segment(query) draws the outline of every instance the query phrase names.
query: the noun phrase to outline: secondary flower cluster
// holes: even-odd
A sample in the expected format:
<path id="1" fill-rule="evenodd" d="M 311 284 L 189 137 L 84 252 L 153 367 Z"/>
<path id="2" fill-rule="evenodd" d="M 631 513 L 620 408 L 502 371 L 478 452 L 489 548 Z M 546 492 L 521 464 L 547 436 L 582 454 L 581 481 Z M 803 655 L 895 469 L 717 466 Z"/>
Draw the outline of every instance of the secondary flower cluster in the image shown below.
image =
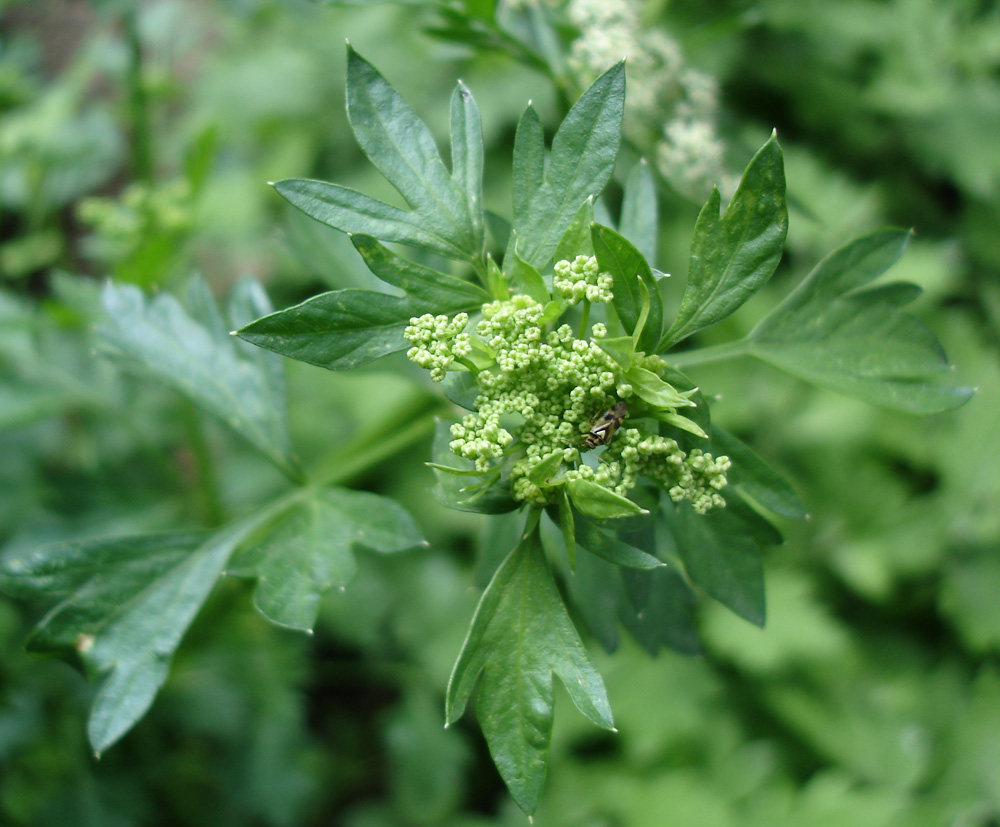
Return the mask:
<path id="1" fill-rule="evenodd" d="M 451 451 L 473 463 L 476 470 L 485 474 L 501 460 L 507 461 L 513 498 L 539 506 L 554 503 L 562 484 L 575 479 L 587 479 L 623 497 L 644 477 L 663 486 L 674 501 L 687 500 L 701 513 L 724 504 L 720 491 L 725 485 L 729 461 L 694 450 L 687 454 L 675 440 L 632 427 L 622 428 L 603 451 L 599 462 L 584 462 L 584 438 L 595 420 L 621 400 L 632 403 L 634 412 L 655 414 L 648 402 L 635 396 L 633 387 L 624 374 L 659 374 L 665 365 L 661 358 L 638 353 L 627 370 L 600 345 L 608 334 L 604 323 L 594 323 L 590 338 L 578 338 L 568 324 L 547 330 L 546 307 L 524 294 L 485 304 L 472 332 L 468 331 L 469 315 L 462 312 L 454 317 L 427 315 L 412 319 L 404 334 L 413 345 L 406 355 L 439 382 L 449 369 L 474 370 L 479 392 L 472 412 L 451 427 Z M 595 258 L 579 255 L 575 260 L 556 263 L 553 283 L 556 291 L 569 306 L 584 300 L 611 302 L 611 276 L 600 272 Z"/>

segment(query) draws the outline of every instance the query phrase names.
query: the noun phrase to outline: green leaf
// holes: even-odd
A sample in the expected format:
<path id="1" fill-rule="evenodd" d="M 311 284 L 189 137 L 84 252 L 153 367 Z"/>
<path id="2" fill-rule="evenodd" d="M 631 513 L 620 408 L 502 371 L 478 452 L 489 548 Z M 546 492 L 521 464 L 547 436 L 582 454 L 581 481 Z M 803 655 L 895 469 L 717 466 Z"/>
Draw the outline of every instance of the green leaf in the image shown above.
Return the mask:
<path id="1" fill-rule="evenodd" d="M 333 370 L 349 370 L 409 347 L 403 333 L 411 318 L 428 313 L 450 313 L 477 308 L 491 297 L 477 285 L 400 258 L 370 236 L 354 235 L 352 241 L 374 274 L 384 281 L 408 292 L 402 297 L 372 291 L 350 288 L 323 293 L 292 307 L 260 318 L 237 331 L 239 337 L 258 346 L 298 360 Z"/>
<path id="2" fill-rule="evenodd" d="M 595 341 L 601 349 L 615 360 L 616 363 L 623 368 L 628 368 L 635 362 L 635 343 L 631 336 L 600 339 Z"/>
<path id="3" fill-rule="evenodd" d="M 468 90 L 460 86 L 452 109 L 454 177 L 447 172 L 430 131 L 375 68 L 348 46 L 347 112 L 354 133 L 365 154 L 402 195 L 412 210 L 402 210 L 342 186 L 317 181 L 289 180 L 277 183 L 274 188 L 291 203 L 315 219 L 345 232 L 365 234 L 433 251 L 448 258 L 462 260 L 481 266 L 484 244 L 481 192 L 482 141 L 478 112 Z"/>
<path id="4" fill-rule="evenodd" d="M 193 319 L 173 296 L 163 292 L 148 301 L 136 286 L 109 283 L 102 289 L 102 301 L 108 320 L 98 328 L 98 333 L 114 355 L 130 365 L 137 366 L 217 417 L 246 439 L 287 473 L 297 476 L 296 468 L 291 457 L 285 415 L 285 398 L 278 360 L 269 354 L 253 355 L 246 353 L 218 322 L 210 321 L 216 309 L 208 311 L 203 305 L 201 315 L 209 322 L 207 327 Z M 243 285 L 233 297 L 235 313 L 240 313 L 248 306 L 266 311 L 267 305 L 262 290 Z"/>
<path id="5" fill-rule="evenodd" d="M 711 430 L 713 454 L 728 456 L 733 464 L 727 475 L 730 486 L 747 495 L 776 514 L 792 518 L 804 518 L 808 516 L 804 506 L 789 482 L 744 443 L 731 434 L 713 425 Z"/>
<path id="6" fill-rule="evenodd" d="M 451 100 L 451 137 L 452 175 L 459 188 L 464 192 L 472 231 L 475 238 L 484 240 L 483 182 L 484 148 L 480 113 L 470 90 L 459 80 Z"/>
<path id="7" fill-rule="evenodd" d="M 635 247 L 621 235 L 606 227 L 595 224 L 592 228 L 592 237 L 595 253 L 601 269 L 613 275 L 614 308 L 626 332 L 632 334 L 642 314 L 644 299 L 642 288 L 643 283 L 648 294 L 649 312 L 637 345 L 638 350 L 650 353 L 656 347 L 663 329 L 663 313 L 659 290 L 648 263 Z"/>
<path id="8" fill-rule="evenodd" d="M 569 226 L 563 234 L 553 256 L 556 261 L 565 260 L 573 261 L 579 254 L 588 256 L 593 254 L 593 246 L 591 236 L 591 226 L 594 221 L 594 198 L 588 198 L 580 207 Z"/>
<path id="9" fill-rule="evenodd" d="M 373 291 L 348 288 L 321 294 L 292 307 L 263 317 L 237 331 L 239 337 L 258 346 L 295 359 L 332 370 L 349 370 L 366 364 L 383 356 L 406 349 L 411 345 L 402 335 L 411 318 L 435 309 L 432 305 Z"/>
<path id="10" fill-rule="evenodd" d="M 409 299 L 442 308 L 441 312 L 451 313 L 458 309 L 466 309 L 478 306 L 491 300 L 491 295 L 476 284 L 410 261 L 397 255 L 371 236 L 355 234 L 350 239 L 369 268 L 379 279 L 404 291 Z"/>
<path id="11" fill-rule="evenodd" d="M 747 165 L 740 185 L 721 219 L 719 190 L 714 189 L 698 217 L 692 241 L 687 281 L 677 317 L 656 348 L 656 353 L 661 353 L 693 333 L 720 321 L 742 306 L 772 275 L 780 259 L 787 229 L 787 214 L 782 153 L 774 134 Z"/>
<path id="12" fill-rule="evenodd" d="M 679 572 L 673 568 L 666 566 L 652 571 L 622 570 L 622 576 L 634 604 L 636 590 L 641 589 L 644 599 L 641 606 L 624 605 L 620 613 L 622 622 L 637 641 L 652 655 L 656 655 L 662 645 L 685 654 L 697 654 L 702 652 L 696 624 L 697 601 L 693 592 Z"/>
<path id="13" fill-rule="evenodd" d="M 446 702 L 446 720 L 449 725 L 461 717 L 478 677 L 482 674 L 476 712 L 496 766 L 518 805 L 529 815 L 535 810 L 544 778 L 553 718 L 554 693 L 553 674 L 558 675 L 577 708 L 597 726 L 613 730 L 613 719 L 603 682 L 590 660 L 568 615 L 546 564 L 536 532 L 532 531 L 510 554 L 497 571 L 483 595 L 449 681 Z"/>
<path id="14" fill-rule="evenodd" d="M 411 517 L 394 500 L 371 493 L 337 488 L 309 489 L 263 536 L 234 556 L 226 574 L 244 577 L 256 577 L 255 605 L 269 620 L 280 625 L 312 632 L 322 595 L 332 588 L 344 586 L 354 578 L 356 566 L 352 548 L 361 546 L 380 552 L 398 552 L 425 544 Z"/>
<path id="15" fill-rule="evenodd" d="M 647 570 L 662 567 L 665 563 L 653 556 L 621 540 L 611 532 L 604 530 L 592 521 L 583 517 L 575 519 L 575 540 L 591 553 L 613 564 L 630 568 Z"/>
<path id="16" fill-rule="evenodd" d="M 878 405 L 915 413 L 934 413 L 958 407 L 972 397 L 972 389 L 931 383 L 924 380 L 949 368 L 939 341 L 919 320 L 899 310 L 899 306 L 913 299 L 920 290 L 912 285 L 894 284 L 862 289 L 898 261 L 910 236 L 905 230 L 887 229 L 852 240 L 826 257 L 749 335 L 747 349 L 754 356 L 801 379 Z"/>
<path id="17" fill-rule="evenodd" d="M 519 216 L 527 214 L 532 200 L 544 182 L 545 162 L 545 150 L 543 129 L 535 109 L 529 104 L 522 114 L 517 127 L 513 151 L 512 173 L 513 177 L 513 216 Z"/>
<path id="18" fill-rule="evenodd" d="M 637 396 L 647 403 L 656 407 L 672 409 L 680 407 L 694 407 L 695 403 L 685 396 L 671 384 L 665 381 L 651 371 L 644 368 L 633 366 L 624 372 L 625 380 L 632 385 Z"/>
<path id="19" fill-rule="evenodd" d="M 515 155 L 515 210 L 513 223 L 520 255 L 535 268 L 543 269 L 551 258 L 562 236 L 587 198 L 599 195 L 612 174 L 620 141 L 625 89 L 624 65 L 620 62 L 599 77 L 572 108 L 554 136 L 548 166 L 544 174 L 544 181 L 538 186 L 538 136 L 527 110 L 518 129 L 525 128 L 524 151 Z M 534 191 L 526 210 L 524 206 L 525 196 L 534 187 Z"/>
<path id="20" fill-rule="evenodd" d="M 760 557 L 762 547 L 780 542 L 781 538 L 770 524 L 737 499 L 728 500 L 725 507 L 705 515 L 699 515 L 687 504 L 674 505 L 664 496 L 663 514 L 672 533 L 688 576 L 711 596 L 740 616 L 759 626 L 764 626 L 766 616 L 763 569 Z"/>
<path id="21" fill-rule="evenodd" d="M 495 468 L 484 474 L 468 475 L 464 472 L 475 471 L 474 463 L 453 453 L 449 446 L 451 441 L 450 424 L 438 420 L 432 447 L 433 470 L 437 481 L 431 492 L 441 505 L 458 510 L 477 513 L 500 514 L 515 510 L 521 505 L 511 497 L 509 481 L 500 467 Z M 441 468 L 452 468 L 461 473 L 449 473 Z"/>
<path id="22" fill-rule="evenodd" d="M 575 520 L 568 493 L 565 488 L 559 493 L 558 506 L 558 516 L 567 562 L 571 572 L 575 570 L 576 560 L 575 525 Z"/>
<path id="23" fill-rule="evenodd" d="M 182 533 L 139 536 L 61 544 L 37 550 L 24 557 L 9 557 L 0 564 L 0 590 L 16 597 L 52 601 L 53 607 L 32 633 L 28 646 L 33 651 L 53 653 L 72 659 L 79 658 L 92 678 L 107 676 L 94 701 L 88 723 L 88 737 L 97 754 L 114 744 L 145 714 L 166 679 L 171 657 L 239 541 L 271 515 L 263 510 L 212 535 Z"/>
<path id="24" fill-rule="evenodd" d="M 654 180 L 648 164 L 645 159 L 641 159 L 633 168 L 625 184 L 618 230 L 622 236 L 630 241 L 646 262 L 655 262 L 657 257 L 658 215 L 658 204 Z"/>
<path id="25" fill-rule="evenodd" d="M 566 486 L 572 502 L 576 509 L 583 514 L 600 519 L 608 519 L 647 513 L 647 511 L 632 501 L 611 491 L 604 487 L 587 479 L 572 479 L 567 482 Z"/>
<path id="26" fill-rule="evenodd" d="M 511 283 L 515 290 L 529 296 L 540 304 L 545 305 L 551 301 L 551 296 L 548 288 L 539 270 L 523 259 L 520 255 L 515 234 L 512 260 L 515 264 L 509 269 Z"/>

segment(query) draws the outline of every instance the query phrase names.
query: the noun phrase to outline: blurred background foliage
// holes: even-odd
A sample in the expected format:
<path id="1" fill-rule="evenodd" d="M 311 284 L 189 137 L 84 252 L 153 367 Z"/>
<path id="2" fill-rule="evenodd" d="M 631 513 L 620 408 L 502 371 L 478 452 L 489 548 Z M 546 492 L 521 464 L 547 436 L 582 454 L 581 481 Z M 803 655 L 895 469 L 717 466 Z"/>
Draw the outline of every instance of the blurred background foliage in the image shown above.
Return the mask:
<path id="1" fill-rule="evenodd" d="M 963 383 L 979 386 L 977 398 L 956 412 L 921 419 L 885 412 L 796 382 L 756 364 L 718 364 L 691 371 L 724 425 L 789 474 L 812 518 L 783 524 L 787 542 L 767 558 L 769 622 L 761 631 L 705 602 L 702 655 L 646 654 L 624 637 L 614 655 L 600 655 L 620 733 L 597 733 L 561 699 L 539 825 L 815 825 L 1000 825 L 1000 441 L 1000 9 L 981 0 L 646 1 L 601 47 L 585 40 L 600 12 L 579 1 L 555 44 L 522 51 L 499 44 L 482 23 L 492 2 L 318 4 L 304 0 L 0 1 L 0 540 L 6 554 L 45 543 L 119 533 L 214 526 L 281 487 L 271 465 L 175 394 L 93 355 L 99 283 L 108 277 L 169 290 L 199 272 L 220 296 L 245 274 L 261 279 L 279 308 L 330 287 L 368 285 L 371 279 L 347 239 L 293 212 L 265 185 L 270 179 L 313 176 L 392 198 L 353 142 L 343 111 L 344 38 L 372 60 L 444 141 L 448 96 L 458 76 L 473 90 L 484 116 L 488 207 L 508 215 L 510 150 L 516 118 L 530 97 L 551 129 L 602 51 L 630 51 L 629 91 L 642 101 L 626 152 L 650 157 L 662 177 L 660 268 L 682 277 L 693 223 L 706 179 L 725 187 L 774 126 L 786 152 L 791 217 L 787 257 L 770 285 L 737 316 L 706 332 L 700 344 L 743 335 L 824 254 L 853 235 L 886 224 L 917 228 L 910 249 L 893 275 L 924 287 L 916 311 L 941 337 Z M 396 497 L 415 515 L 431 547 L 399 557 L 360 555 L 357 581 L 327 599 L 314 637 L 273 628 L 252 609 L 248 583 L 224 581 L 184 642 L 155 706 L 134 731 L 95 763 L 85 742 L 85 719 L 94 688 L 63 662 L 28 659 L 21 644 L 39 614 L 33 606 L 0 600 L 0 823 L 15 825 L 522 825 L 471 722 L 443 731 L 443 689 L 476 601 L 476 552 L 488 518 L 443 510 L 429 496 L 428 437 L 421 436 L 379 463 L 343 467 L 350 484 Z M 344 463 L 350 446 L 380 444 L 418 418 L 445 412 L 417 371 L 394 357 L 347 376 L 288 362 L 289 412 L 297 453 L 317 464 Z M 531 1 L 509 9 L 530 23 Z"/>

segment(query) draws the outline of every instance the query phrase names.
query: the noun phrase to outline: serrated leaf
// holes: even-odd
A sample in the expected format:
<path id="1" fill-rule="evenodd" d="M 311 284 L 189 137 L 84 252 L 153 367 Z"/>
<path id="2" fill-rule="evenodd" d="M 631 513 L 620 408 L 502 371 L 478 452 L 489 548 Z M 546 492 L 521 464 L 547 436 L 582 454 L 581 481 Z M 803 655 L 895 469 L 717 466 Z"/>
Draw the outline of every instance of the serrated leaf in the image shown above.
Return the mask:
<path id="1" fill-rule="evenodd" d="M 533 531 L 513 550 L 495 574 L 482 597 L 449 681 L 446 703 L 446 719 L 449 724 L 460 718 L 480 674 L 482 675 L 476 713 L 496 765 L 516 802 L 528 814 L 535 811 L 546 770 L 546 760 L 552 725 L 554 698 L 553 674 L 558 675 L 577 708 L 596 725 L 613 730 L 612 714 L 602 679 L 594 667 L 568 615 L 544 559 L 537 533 Z"/>
<path id="2" fill-rule="evenodd" d="M 349 121 L 360 146 L 371 161 L 402 195 L 411 209 L 402 210 L 342 186 L 317 181 L 288 180 L 277 183 L 274 188 L 291 203 L 315 219 L 346 232 L 364 234 L 425 249 L 479 266 L 484 248 L 482 202 L 475 197 L 481 190 L 481 129 L 477 140 L 478 112 L 468 90 L 461 86 L 453 110 L 453 153 L 455 175 L 448 174 L 429 129 L 372 65 L 348 46 L 347 107 Z"/>
<path id="3" fill-rule="evenodd" d="M 537 186 L 539 133 L 526 111 L 518 130 L 525 128 L 524 151 L 515 154 L 515 211 L 513 221 L 519 251 L 524 260 L 541 270 L 549 261 L 565 231 L 586 199 L 600 194 L 613 171 L 620 140 L 625 88 L 624 66 L 620 62 L 599 77 L 574 105 L 554 136 L 548 166 L 544 173 L 544 181 Z M 534 189 L 526 210 L 524 206 L 525 196 Z"/>
<path id="4" fill-rule="evenodd" d="M 760 555 L 765 546 L 778 543 L 781 539 L 773 527 L 735 497 L 727 501 L 727 506 L 705 515 L 699 515 L 687 504 L 674 505 L 665 497 L 663 513 L 675 541 L 688 576 L 711 596 L 741 617 L 759 626 L 764 626 L 766 615 L 763 568 Z"/>
<path id="5" fill-rule="evenodd" d="M 727 455 L 733 463 L 727 475 L 729 485 L 747 494 L 754 500 L 777 514 L 792 518 L 803 518 L 808 516 L 804 506 L 789 482 L 744 443 L 731 434 L 713 425 L 711 431 L 713 452 L 716 456 Z"/>
<path id="6" fill-rule="evenodd" d="M 799 378 L 878 405 L 916 413 L 933 413 L 957 407 L 972 397 L 972 389 L 930 383 L 926 379 L 949 368 L 939 341 L 919 320 L 899 310 L 899 306 L 913 299 L 920 290 L 912 285 L 894 284 L 862 289 L 899 260 L 910 235 L 905 230 L 888 229 L 852 240 L 826 257 L 748 336 L 748 353 Z"/>
<path id="7" fill-rule="evenodd" d="M 658 204 L 654 180 L 648 164 L 645 159 L 641 159 L 633 168 L 625 183 L 618 232 L 632 243 L 644 260 L 651 263 L 656 261 L 657 253 L 658 223 Z"/>
<path id="8" fill-rule="evenodd" d="M 15 596 L 52 601 L 54 606 L 31 634 L 29 649 L 81 660 L 92 678 L 107 676 L 92 705 L 88 726 L 89 740 L 98 754 L 120 739 L 145 713 L 167 677 L 171 656 L 212 588 L 235 546 L 269 514 L 263 511 L 209 536 L 197 534 L 150 535 L 62 544 L 35 551 L 24 557 L 6 558 L 0 565 L 0 590 Z"/>
<path id="9" fill-rule="evenodd" d="M 321 598 L 329 589 L 346 585 L 354 578 L 356 570 L 353 548 L 359 546 L 386 553 L 407 550 L 425 543 L 408 513 L 393 500 L 372 493 L 336 488 L 309 491 L 282 516 L 279 523 L 270 527 L 267 534 L 234 556 L 226 573 L 244 577 L 255 577 L 258 581 L 254 599 L 255 605 L 272 622 L 292 628 L 311 631 L 317 618 Z"/>
<path id="10" fill-rule="evenodd" d="M 627 239 L 609 228 L 595 224 L 592 228 L 592 237 L 595 253 L 601 270 L 613 274 L 614 308 L 626 332 L 631 335 L 641 317 L 644 301 L 642 283 L 646 287 L 649 310 L 636 349 L 649 353 L 657 346 L 663 329 L 663 313 L 659 290 L 647 261 Z"/>
<path id="11" fill-rule="evenodd" d="M 692 241 L 687 281 L 677 316 L 656 348 L 656 353 L 661 353 L 692 334 L 725 318 L 745 303 L 772 275 L 780 259 L 787 230 L 787 213 L 782 153 L 774 134 L 747 165 L 739 186 L 724 214 L 720 217 L 721 196 L 715 188 L 698 217 Z"/>
<path id="12" fill-rule="evenodd" d="M 172 295 L 162 292 L 148 301 L 137 287 L 108 282 L 102 291 L 102 301 L 108 320 L 98 328 L 98 333 L 113 354 L 131 365 L 136 365 L 223 421 L 289 474 L 298 475 L 290 454 L 290 444 L 286 426 L 283 382 L 274 375 L 281 368 L 270 362 L 274 357 L 261 358 L 247 355 L 221 326 L 214 324 L 210 328 L 196 322 Z M 254 301 L 267 302 L 260 292 Z"/>
<path id="13" fill-rule="evenodd" d="M 411 346 L 402 335 L 411 318 L 428 313 L 453 313 L 478 307 L 491 297 L 477 285 L 400 258 L 370 236 L 354 235 L 352 241 L 374 274 L 387 283 L 407 291 L 404 297 L 350 287 L 323 293 L 294 306 L 259 318 L 237 331 L 239 337 L 255 345 L 298 360 L 333 370 L 349 370 Z"/>
<path id="14" fill-rule="evenodd" d="M 582 514 L 600 519 L 610 519 L 647 513 L 644 509 L 628 498 L 621 496 L 598 484 L 586 479 L 571 479 L 566 484 L 567 490 L 574 507 Z"/>

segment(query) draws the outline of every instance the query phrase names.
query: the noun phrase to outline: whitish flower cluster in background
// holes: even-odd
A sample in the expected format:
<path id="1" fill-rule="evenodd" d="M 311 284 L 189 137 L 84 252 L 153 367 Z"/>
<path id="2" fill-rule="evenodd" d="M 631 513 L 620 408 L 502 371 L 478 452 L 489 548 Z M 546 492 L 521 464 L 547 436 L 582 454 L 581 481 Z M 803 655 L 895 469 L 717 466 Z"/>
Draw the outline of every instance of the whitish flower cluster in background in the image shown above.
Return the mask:
<path id="1" fill-rule="evenodd" d="M 728 197 L 735 189 L 736 180 L 724 169 L 724 146 L 717 134 L 718 92 L 713 78 L 686 65 L 679 45 L 661 29 L 645 25 L 640 19 L 638 3 L 633 0 L 568 0 L 567 13 L 581 35 L 572 43 L 569 64 L 581 83 L 589 83 L 610 66 L 624 57 L 628 58 L 628 95 L 626 103 L 625 131 L 635 143 L 649 152 L 661 174 L 683 193 L 702 198 L 714 184 Z"/>
<path id="2" fill-rule="evenodd" d="M 475 373 L 479 392 L 472 412 L 451 427 L 450 449 L 473 464 L 484 475 L 500 461 L 510 459 L 509 473 L 513 498 L 537 505 L 548 505 L 558 497 L 558 485 L 574 479 L 589 479 L 623 497 L 643 476 L 662 485 L 674 501 L 688 500 L 701 513 L 724 504 L 719 491 L 726 485 L 727 458 L 715 458 L 696 450 L 686 454 L 675 440 L 627 427 L 610 443 L 596 467 L 583 463 L 583 441 L 594 420 L 618 401 L 633 398 L 633 387 L 624 377 L 625 369 L 600 346 L 608 327 L 599 321 L 592 326 L 590 338 L 578 338 L 567 323 L 548 330 L 544 306 L 527 295 L 516 295 L 508 300 L 486 303 L 472 333 L 468 332 L 469 316 L 463 312 L 454 317 L 427 315 L 412 319 L 404 334 L 413 345 L 407 356 L 440 381 L 449 369 L 469 369 Z M 568 306 L 585 300 L 611 302 L 611 277 L 600 272 L 595 258 L 582 256 L 555 265 L 554 283 Z M 636 354 L 634 367 L 659 374 L 665 364 L 659 357 Z M 551 474 L 541 481 L 533 471 L 544 461 L 547 468 L 558 455 Z M 648 407 L 634 396 L 636 411 Z"/>

